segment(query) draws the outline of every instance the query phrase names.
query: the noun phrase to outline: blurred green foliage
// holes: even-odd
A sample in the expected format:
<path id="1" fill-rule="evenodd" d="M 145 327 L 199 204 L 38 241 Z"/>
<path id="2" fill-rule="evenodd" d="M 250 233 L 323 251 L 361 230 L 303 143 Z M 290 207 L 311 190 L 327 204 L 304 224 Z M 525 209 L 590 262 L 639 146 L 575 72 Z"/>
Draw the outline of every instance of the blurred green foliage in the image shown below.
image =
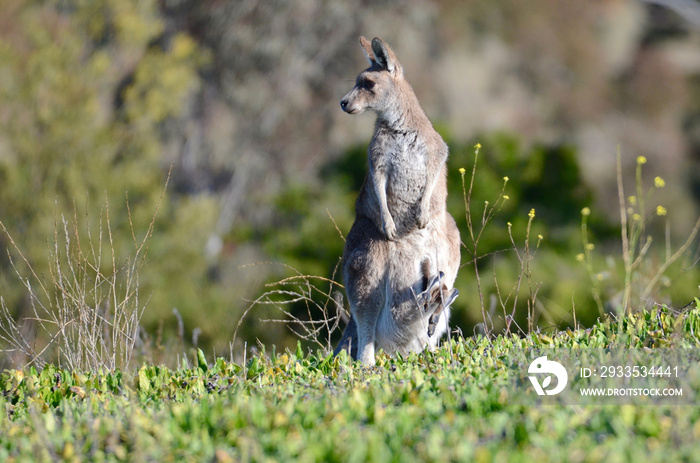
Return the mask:
<path id="1" fill-rule="evenodd" d="M 0 30 L 0 217 L 36 272 L 49 283 L 48 252 L 58 219 L 64 215 L 79 232 L 84 250 L 94 245 L 108 215 L 113 230 L 109 240 L 119 262 L 129 254 L 148 228 L 164 190 L 169 165 L 161 165 L 163 148 L 162 133 L 164 122 L 180 117 L 190 95 L 199 85 L 198 71 L 208 58 L 192 38 L 180 32 L 164 37 L 164 27 L 156 1 L 117 0 L 12 2 L 0 13 L 16 27 Z M 217 202 L 205 195 L 179 196 L 166 192 L 155 226 L 156 239 L 151 243 L 148 269 L 139 280 L 142 301 L 150 300 L 142 322 L 153 328 L 177 306 L 192 322 L 192 314 L 212 304 L 218 295 L 207 286 L 207 264 L 202 258 L 202 248 L 218 212 Z M 0 236 L 0 294 L 10 306 L 23 313 L 24 287 L 17 282 L 4 249 L 9 249 L 21 274 L 28 276 L 6 236 Z"/>

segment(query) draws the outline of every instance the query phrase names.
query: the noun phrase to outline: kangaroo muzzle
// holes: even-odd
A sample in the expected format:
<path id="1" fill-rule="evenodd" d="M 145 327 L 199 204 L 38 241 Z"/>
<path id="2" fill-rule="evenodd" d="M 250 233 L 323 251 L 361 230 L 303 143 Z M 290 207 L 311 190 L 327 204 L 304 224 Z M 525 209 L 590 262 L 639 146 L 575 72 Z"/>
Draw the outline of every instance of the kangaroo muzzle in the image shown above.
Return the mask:
<path id="1" fill-rule="evenodd" d="M 354 88 L 342 99 L 340 103 L 341 109 L 345 112 L 349 114 L 358 114 L 366 110 L 362 104 L 358 104 L 358 96 L 356 92 L 356 88 Z"/>

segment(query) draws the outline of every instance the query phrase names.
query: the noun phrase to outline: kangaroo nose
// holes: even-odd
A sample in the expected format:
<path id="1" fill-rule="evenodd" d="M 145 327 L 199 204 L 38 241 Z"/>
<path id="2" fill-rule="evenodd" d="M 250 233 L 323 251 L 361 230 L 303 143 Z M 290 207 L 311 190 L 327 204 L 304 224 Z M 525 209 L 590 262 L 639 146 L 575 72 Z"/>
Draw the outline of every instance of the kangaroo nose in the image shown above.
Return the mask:
<path id="1" fill-rule="evenodd" d="M 346 111 L 348 103 L 348 101 L 344 99 L 340 102 L 341 109 L 344 111 Z"/>

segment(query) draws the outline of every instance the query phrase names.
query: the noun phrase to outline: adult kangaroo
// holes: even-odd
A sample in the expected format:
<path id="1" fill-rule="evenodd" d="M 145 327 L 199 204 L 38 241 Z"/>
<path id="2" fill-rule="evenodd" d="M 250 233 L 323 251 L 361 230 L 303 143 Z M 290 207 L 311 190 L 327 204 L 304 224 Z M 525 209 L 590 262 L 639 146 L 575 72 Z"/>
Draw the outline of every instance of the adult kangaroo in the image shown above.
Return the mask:
<path id="1" fill-rule="evenodd" d="M 448 148 L 422 109 L 412 88 L 404 76 L 403 68 L 390 48 L 379 37 L 370 41 L 360 36 L 360 43 L 371 65 L 359 74 L 354 87 L 341 101 L 341 109 L 350 114 L 359 114 L 369 109 L 377 114 L 374 134 L 368 150 L 369 170 L 356 202 L 356 219 L 347 237 L 343 257 L 343 276 L 351 311 L 351 319 L 336 350 L 347 349 L 354 358 L 368 365 L 375 365 L 375 350 L 381 349 L 390 354 L 416 352 L 435 347 L 439 339 L 447 330 L 451 303 L 459 293 L 453 286 L 460 263 L 460 237 L 454 219 L 446 210 L 446 164 Z"/>

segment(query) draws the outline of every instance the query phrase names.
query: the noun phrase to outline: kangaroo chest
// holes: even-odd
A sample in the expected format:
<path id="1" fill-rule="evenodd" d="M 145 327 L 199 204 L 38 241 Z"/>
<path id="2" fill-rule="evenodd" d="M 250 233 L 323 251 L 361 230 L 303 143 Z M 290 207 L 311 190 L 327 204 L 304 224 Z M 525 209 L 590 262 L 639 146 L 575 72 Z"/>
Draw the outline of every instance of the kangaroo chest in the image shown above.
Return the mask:
<path id="1" fill-rule="evenodd" d="M 371 161 L 375 170 L 382 175 L 386 176 L 387 181 L 386 185 L 387 201 L 390 208 L 402 205 L 409 205 L 419 201 L 426 184 L 428 151 L 424 140 L 415 132 L 397 132 L 385 130 L 377 132 L 371 147 Z"/>

